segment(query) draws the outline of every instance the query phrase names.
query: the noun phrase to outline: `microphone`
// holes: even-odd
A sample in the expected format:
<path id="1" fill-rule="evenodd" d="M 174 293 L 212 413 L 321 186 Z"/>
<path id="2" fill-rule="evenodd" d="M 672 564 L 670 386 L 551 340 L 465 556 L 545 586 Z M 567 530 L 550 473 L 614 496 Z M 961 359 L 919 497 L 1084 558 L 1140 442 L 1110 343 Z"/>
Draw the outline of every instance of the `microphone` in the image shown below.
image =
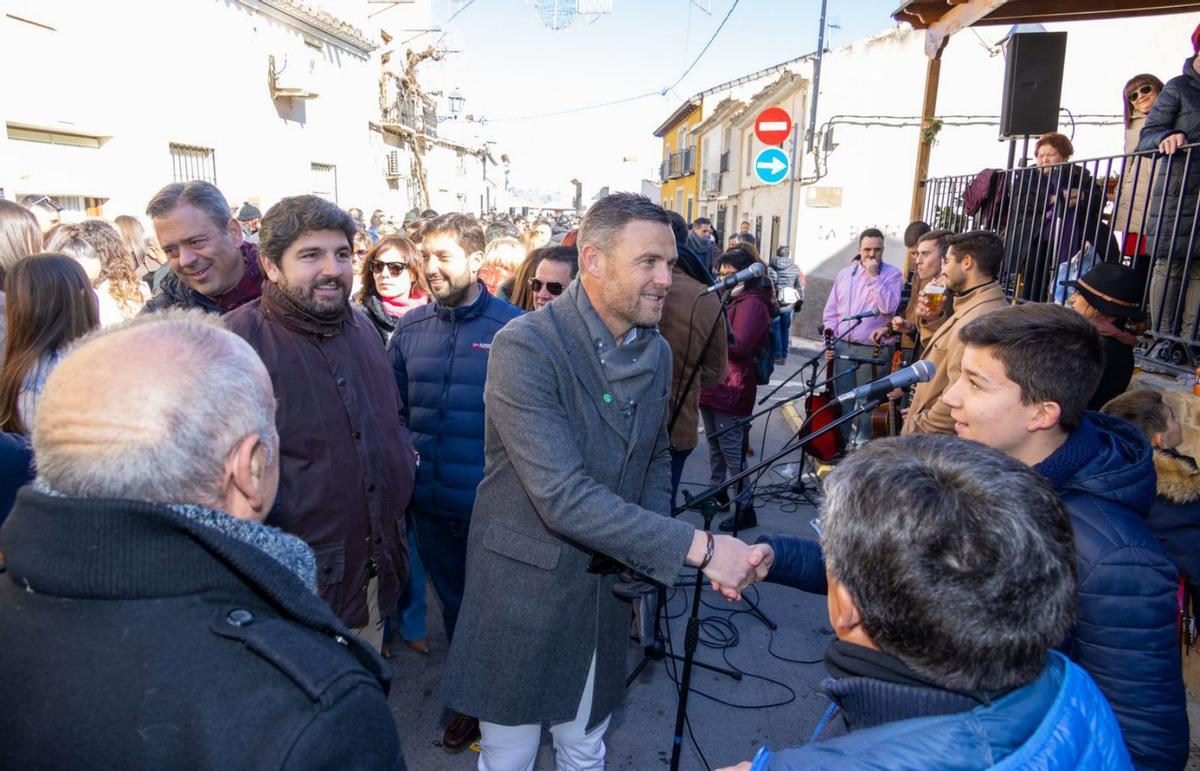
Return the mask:
<path id="1" fill-rule="evenodd" d="M 925 360 L 920 360 L 914 364 L 867 384 L 860 386 L 837 397 L 842 404 L 854 402 L 860 399 L 872 399 L 883 395 L 895 389 L 903 388 L 916 383 L 929 381 L 935 374 L 936 369 L 933 364 Z"/>
<path id="2" fill-rule="evenodd" d="M 711 286 L 705 289 L 700 295 L 704 295 L 730 288 L 754 278 L 760 278 L 764 276 L 766 272 L 765 266 L 761 262 L 756 262 L 747 268 L 718 281 Z"/>
<path id="3" fill-rule="evenodd" d="M 877 309 L 873 309 L 868 311 L 864 311 L 859 313 L 842 317 L 841 322 L 866 319 L 876 317 L 880 315 L 880 311 Z"/>
<path id="4" fill-rule="evenodd" d="M 837 354 L 834 358 L 841 360 L 849 361 L 857 364 L 868 365 L 883 366 L 889 363 L 879 358 L 868 358 L 845 354 Z"/>

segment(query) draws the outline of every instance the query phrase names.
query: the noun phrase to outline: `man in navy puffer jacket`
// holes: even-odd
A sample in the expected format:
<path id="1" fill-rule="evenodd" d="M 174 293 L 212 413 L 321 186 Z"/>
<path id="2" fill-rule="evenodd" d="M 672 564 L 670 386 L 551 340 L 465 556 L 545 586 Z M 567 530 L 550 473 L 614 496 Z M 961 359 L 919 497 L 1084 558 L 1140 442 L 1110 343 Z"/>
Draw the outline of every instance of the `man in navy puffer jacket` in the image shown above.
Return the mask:
<path id="1" fill-rule="evenodd" d="M 452 638 L 464 590 L 468 528 L 477 487 L 484 474 L 484 412 L 483 393 L 492 338 L 507 322 L 521 314 L 516 307 L 490 294 L 477 276 L 485 248 L 483 228 L 473 218 L 460 214 L 445 214 L 430 221 L 424 232 L 421 247 L 424 277 L 432 302 L 403 316 L 389 343 L 389 353 L 406 410 L 405 418 L 420 458 L 411 506 L 419 553 L 441 602 L 446 636 Z M 462 749 L 479 734 L 475 719 L 458 715 L 448 728 L 442 745 L 451 752 Z"/>
<path id="2" fill-rule="evenodd" d="M 1182 770 L 1188 759 L 1188 724 L 1176 628 L 1178 571 L 1145 520 L 1155 497 L 1155 473 L 1150 446 L 1139 430 L 1122 420 L 1086 410 L 1086 404 L 1103 369 L 1103 344 L 1092 325 L 1065 307 L 1045 303 L 1007 307 L 972 322 L 959 333 L 965 347 L 961 379 L 941 397 L 951 408 L 958 436 L 982 442 L 1028 464 L 1051 483 L 1071 513 L 1077 555 L 1078 617 L 1064 651 L 1091 675 L 1114 709 L 1136 768 Z"/>
<path id="3" fill-rule="evenodd" d="M 985 447 L 946 436 L 922 435 L 872 443 L 843 462 L 826 480 L 821 534 L 828 566 L 828 613 L 837 638 L 826 648 L 825 665 L 831 676 L 821 688 L 834 703 L 807 746 L 772 753 L 762 750 L 750 768 L 795 771 L 814 769 L 982 769 L 995 767 L 1111 771 L 1132 767 L 1115 719 L 1099 690 L 1084 671 L 1050 648 L 1069 633 L 1076 601 L 1070 516 L 1049 485 L 1023 464 Z"/>

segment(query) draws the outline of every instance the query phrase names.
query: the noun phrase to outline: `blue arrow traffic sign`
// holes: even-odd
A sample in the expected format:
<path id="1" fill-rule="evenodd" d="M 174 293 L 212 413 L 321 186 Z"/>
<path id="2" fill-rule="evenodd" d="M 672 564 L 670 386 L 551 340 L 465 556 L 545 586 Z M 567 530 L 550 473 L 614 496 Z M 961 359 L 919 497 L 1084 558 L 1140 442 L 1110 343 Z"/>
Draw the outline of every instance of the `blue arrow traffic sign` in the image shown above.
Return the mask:
<path id="1" fill-rule="evenodd" d="M 760 180 L 767 184 L 777 184 L 786 179 L 790 165 L 788 156 L 780 149 L 775 147 L 769 147 L 760 152 L 755 159 L 755 172 Z"/>

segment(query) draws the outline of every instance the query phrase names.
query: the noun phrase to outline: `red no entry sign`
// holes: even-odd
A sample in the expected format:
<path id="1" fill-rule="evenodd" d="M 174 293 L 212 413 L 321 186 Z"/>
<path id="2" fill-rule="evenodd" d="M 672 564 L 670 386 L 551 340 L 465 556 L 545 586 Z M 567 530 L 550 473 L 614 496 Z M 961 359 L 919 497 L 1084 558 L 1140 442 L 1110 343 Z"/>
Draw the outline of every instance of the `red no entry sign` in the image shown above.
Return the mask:
<path id="1" fill-rule="evenodd" d="M 783 143 L 790 134 L 792 127 L 791 119 L 787 112 L 781 108 L 772 107 L 764 110 L 757 118 L 755 124 L 755 132 L 760 141 L 767 145 L 778 145 Z"/>

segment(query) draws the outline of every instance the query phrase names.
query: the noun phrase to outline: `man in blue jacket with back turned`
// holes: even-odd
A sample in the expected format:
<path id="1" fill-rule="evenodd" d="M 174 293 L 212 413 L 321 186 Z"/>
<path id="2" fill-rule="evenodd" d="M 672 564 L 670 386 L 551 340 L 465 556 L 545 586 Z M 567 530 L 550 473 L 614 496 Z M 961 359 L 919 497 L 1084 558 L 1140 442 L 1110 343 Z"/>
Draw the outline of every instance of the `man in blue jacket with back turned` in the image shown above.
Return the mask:
<path id="1" fill-rule="evenodd" d="M 1103 342 L 1091 322 L 1064 306 L 1033 303 L 999 309 L 971 322 L 959 332 L 964 348 L 960 378 L 943 393 L 958 436 L 980 442 L 1030 466 L 1053 486 L 1070 513 L 1076 552 L 1078 608 L 1076 622 L 1059 648 L 1091 675 L 1113 709 L 1136 768 L 1182 770 L 1188 759 L 1188 724 L 1177 632 L 1177 569 L 1144 520 L 1155 495 L 1155 474 L 1148 442 L 1132 424 L 1085 409 L 1103 370 Z M 813 542 L 770 535 L 759 548 L 769 547 L 770 578 L 813 591 L 825 589 L 821 553 Z M 994 634 L 1006 633 L 1010 625 L 997 619 Z"/>
<path id="2" fill-rule="evenodd" d="M 433 301 L 403 316 L 389 343 L 389 352 L 406 411 L 406 420 L 420 458 L 411 506 L 418 550 L 440 600 L 447 638 L 452 638 L 464 592 L 468 530 L 476 489 L 484 474 L 484 413 L 483 392 L 492 340 L 497 331 L 521 312 L 513 305 L 490 295 L 477 274 L 482 264 L 485 242 L 482 226 L 470 216 L 452 213 L 439 216 L 426 225 L 421 244 L 424 280 Z M 454 753 L 479 737 L 477 719 L 457 714 L 443 736 L 443 748 Z"/>
<path id="3" fill-rule="evenodd" d="M 826 480 L 821 537 L 828 574 L 828 615 L 836 636 L 824 653 L 829 676 L 821 688 L 833 703 L 806 746 L 773 752 L 761 749 L 754 761 L 737 767 L 742 771 L 836 769 L 983 769 L 992 767 L 1116 771 L 1132 767 L 1112 711 L 1087 673 L 1051 648 L 1072 628 L 1076 601 L 1071 521 L 1050 485 L 1023 464 L 985 447 L 946 436 L 922 435 L 871 443 L 842 463 Z"/>

